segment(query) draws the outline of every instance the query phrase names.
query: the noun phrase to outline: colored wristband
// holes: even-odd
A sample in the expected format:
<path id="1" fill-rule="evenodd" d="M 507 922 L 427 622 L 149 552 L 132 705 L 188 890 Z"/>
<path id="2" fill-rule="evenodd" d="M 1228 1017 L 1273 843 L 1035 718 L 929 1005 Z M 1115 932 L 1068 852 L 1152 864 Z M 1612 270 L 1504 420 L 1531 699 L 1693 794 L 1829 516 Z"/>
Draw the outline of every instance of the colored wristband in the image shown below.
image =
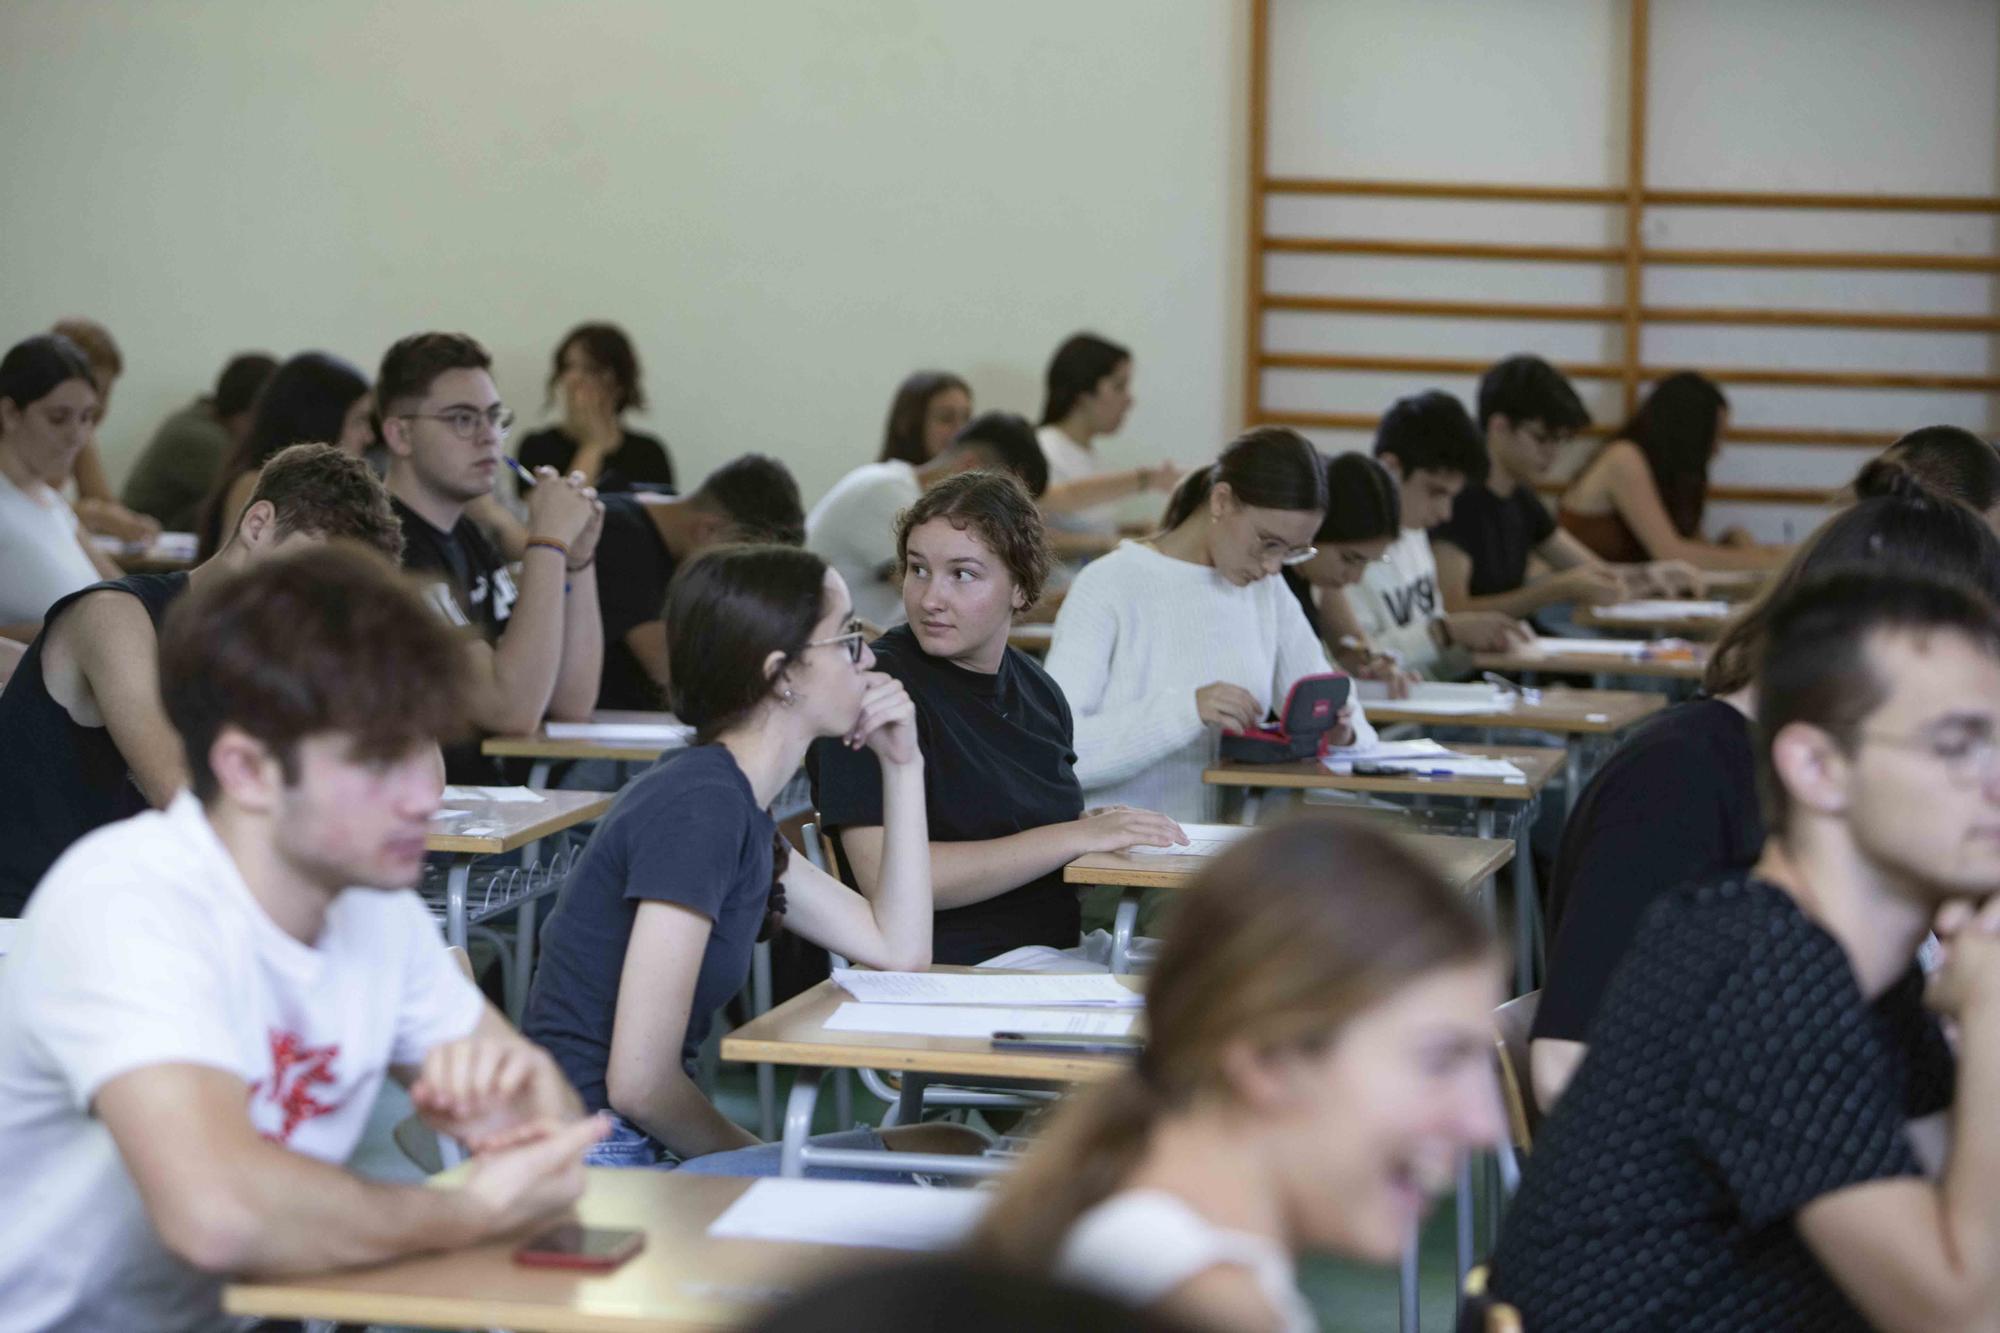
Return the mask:
<path id="1" fill-rule="evenodd" d="M 567 563 L 569 548 L 568 544 L 553 538 L 534 537 L 525 542 L 525 549 L 530 550 L 540 547 L 554 550 L 561 554 Z"/>

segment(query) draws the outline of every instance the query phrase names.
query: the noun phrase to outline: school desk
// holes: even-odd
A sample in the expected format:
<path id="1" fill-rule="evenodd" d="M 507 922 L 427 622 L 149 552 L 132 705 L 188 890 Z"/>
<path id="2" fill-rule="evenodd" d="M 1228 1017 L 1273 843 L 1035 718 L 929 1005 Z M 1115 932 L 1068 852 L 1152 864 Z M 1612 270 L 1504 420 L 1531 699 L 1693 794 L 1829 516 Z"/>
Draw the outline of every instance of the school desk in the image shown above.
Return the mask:
<path id="1" fill-rule="evenodd" d="M 1571 652 L 1557 653 L 1520 649 L 1473 655 L 1472 666 L 1530 680 L 1540 674 L 1589 676 L 1601 688 L 1611 677 L 1626 677 L 1674 683 L 1699 682 L 1706 667 L 1709 650 L 1707 645 L 1695 644 L 1663 655 L 1638 658 L 1614 653 Z"/>
<path id="2" fill-rule="evenodd" d="M 472 863 L 482 857 L 505 855 L 603 815 L 610 807 L 614 795 L 607 793 L 550 790 L 537 792 L 538 801 L 447 800 L 445 812 L 432 820 L 426 838 L 426 852 L 450 856 L 442 905 L 447 942 L 460 948 L 466 945 L 469 929 L 511 912 L 517 914 L 514 958 L 508 976 L 509 1011 L 518 1017 L 524 1005 L 533 947 L 536 901 L 559 886 L 545 874 L 538 877 L 523 870 L 517 891 L 492 901 L 470 902 L 469 888 Z"/>
<path id="3" fill-rule="evenodd" d="M 1065 883 L 1114 887 L 1122 891 L 1114 918 L 1111 965 L 1113 973 L 1127 973 L 1130 944 L 1136 923 L 1139 894 L 1147 890 L 1181 890 L 1190 886 L 1209 858 L 1190 855 L 1105 852 L 1087 854 L 1069 863 L 1064 870 Z M 1438 834 L 1399 834 L 1402 841 L 1435 867 L 1461 894 L 1482 887 L 1516 854 L 1515 844 L 1502 838 L 1481 839 Z"/>
<path id="4" fill-rule="evenodd" d="M 644 1230 L 647 1239 L 640 1253 L 614 1272 L 598 1275 L 519 1266 L 511 1260 L 515 1242 L 496 1242 L 359 1269 L 257 1282 L 239 1281 L 224 1288 L 224 1308 L 231 1315 L 452 1329 L 500 1327 L 524 1333 L 636 1333 L 640 1330 L 722 1329 L 738 1326 L 754 1312 L 831 1270 L 890 1259 L 895 1252 L 880 1249 L 710 1237 L 707 1229 L 754 1181 L 747 1179 L 636 1169 L 592 1168 L 577 1213 L 586 1226 Z"/>
<path id="5" fill-rule="evenodd" d="M 781 1131 L 781 1175 L 799 1177 L 807 1165 L 895 1172 L 917 1171 L 960 1176 L 997 1174 L 1005 1164 L 987 1158 L 812 1147 L 807 1143 L 821 1081 L 828 1069 L 876 1069 L 901 1073 L 899 1124 L 915 1124 L 921 1115 L 924 1085 L 944 1078 L 976 1079 L 982 1084 L 1066 1084 L 1102 1080 L 1129 1066 L 1129 1060 L 1112 1055 L 1051 1053 L 995 1049 L 988 1038 L 926 1036 L 825 1029 L 824 1023 L 851 997 L 828 979 L 722 1037 L 720 1057 L 735 1062 L 792 1066 L 797 1069 Z M 990 969 L 938 966 L 932 972 L 994 972 Z"/>
<path id="6" fill-rule="evenodd" d="M 1038 657 L 1046 656 L 1052 642 L 1054 625 L 1049 623 L 1025 623 L 1015 625 L 1009 633 L 1009 646 Z"/>
<path id="7" fill-rule="evenodd" d="M 527 786 L 545 788 L 552 765 L 557 761 L 608 760 L 623 764 L 649 764 L 667 751 L 684 747 L 684 740 L 625 740 L 594 738 L 550 738 L 546 723 L 531 734 L 489 737 L 481 745 L 483 755 L 506 758 L 527 758 L 532 760 Z M 624 710 L 600 710 L 593 713 L 590 721 L 597 724 L 654 726 L 679 724 L 672 713 Z"/>
<path id="8" fill-rule="evenodd" d="M 1467 800 L 1471 808 L 1475 836 L 1484 839 L 1495 837 L 1498 813 L 1504 809 L 1511 816 L 1508 835 L 1518 848 L 1513 863 L 1517 994 L 1534 986 L 1537 894 L 1528 842 L 1535 803 L 1555 772 L 1567 761 L 1564 748 L 1458 745 L 1451 748 L 1462 754 L 1511 760 L 1522 771 L 1524 780 L 1513 782 L 1481 777 L 1362 776 L 1333 773 L 1317 759 L 1271 764 L 1248 764 L 1226 761 L 1204 771 L 1204 782 L 1244 793 L 1241 822 L 1254 823 L 1262 794 L 1271 790 L 1344 792 L 1411 800 L 1445 796 Z"/>

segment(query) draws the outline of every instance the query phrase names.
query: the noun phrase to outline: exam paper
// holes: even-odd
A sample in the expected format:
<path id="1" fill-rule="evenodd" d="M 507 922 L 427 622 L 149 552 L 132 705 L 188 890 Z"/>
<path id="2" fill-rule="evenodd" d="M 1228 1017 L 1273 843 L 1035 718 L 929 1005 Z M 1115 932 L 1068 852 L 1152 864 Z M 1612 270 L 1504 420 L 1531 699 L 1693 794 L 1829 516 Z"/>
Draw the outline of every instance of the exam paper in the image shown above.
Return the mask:
<path id="1" fill-rule="evenodd" d="M 1359 694 L 1371 718 L 1379 716 L 1393 720 L 1398 714 L 1420 713 L 1436 715 L 1470 715 L 1509 711 L 1519 702 L 1520 695 L 1482 682 L 1464 683 L 1421 682 L 1410 687 L 1406 698 L 1388 699 L 1386 685 L 1380 682 L 1361 681 Z"/>
<path id="2" fill-rule="evenodd" d="M 993 1196 L 985 1191 L 931 1188 L 897 1184 L 769 1178 L 757 1180 L 709 1226 L 711 1237 L 871 1247 L 905 1250 L 946 1250 L 958 1245 L 970 1233 Z"/>
<path id="3" fill-rule="evenodd" d="M 919 1005 L 843 1002 L 822 1026 L 829 1031 L 851 1031 L 933 1037 L 989 1038 L 996 1032 L 1006 1031 L 1095 1036 L 1129 1035 L 1137 1015 L 1130 1011 L 1101 1008 L 1042 1009 L 989 1006 Z"/>
<path id="4" fill-rule="evenodd" d="M 1250 826 L 1184 823 L 1180 826 L 1190 840 L 1188 845 L 1142 845 L 1127 849 L 1131 854 L 1205 857 L 1218 854 L 1254 830 Z"/>
<path id="5" fill-rule="evenodd" d="M 1600 619 L 1644 622 L 1668 620 L 1724 619 L 1732 612 L 1731 604 L 1718 600 L 1644 599 L 1614 604 L 1597 608 L 1594 614 Z"/>
<path id="6" fill-rule="evenodd" d="M 658 743 L 663 746 L 685 746 L 692 743 L 695 731 L 693 726 L 677 722 L 640 723 L 634 722 L 573 722 L 551 721 L 545 724 L 545 734 L 549 740 L 592 740 L 610 743 L 621 742 L 640 744 Z"/>
<path id="7" fill-rule="evenodd" d="M 1526 654 L 1596 656 L 1639 659 L 1657 646 L 1653 642 L 1640 640 L 1564 638 L 1540 637 L 1523 650 Z"/>
<path id="8" fill-rule="evenodd" d="M 1034 975 L 881 972 L 835 967 L 831 979 L 856 999 L 878 1004 L 993 1005 L 1020 1007 L 1053 1006 L 1140 1006 L 1144 998 L 1107 974 L 1081 975 L 1044 974 Z"/>
<path id="9" fill-rule="evenodd" d="M 529 788 L 521 786 L 506 787 L 448 786 L 443 791 L 443 800 L 451 802 L 526 803 L 539 803 L 544 799 L 542 795 Z"/>
<path id="10" fill-rule="evenodd" d="M 1336 760 L 1348 762 L 1356 760 L 1372 761 L 1415 758 L 1444 755 L 1454 753 L 1437 741 L 1427 738 L 1416 738 L 1407 740 L 1382 742 L 1371 745 L 1338 747 L 1329 750 L 1325 757 L 1330 764 Z"/>

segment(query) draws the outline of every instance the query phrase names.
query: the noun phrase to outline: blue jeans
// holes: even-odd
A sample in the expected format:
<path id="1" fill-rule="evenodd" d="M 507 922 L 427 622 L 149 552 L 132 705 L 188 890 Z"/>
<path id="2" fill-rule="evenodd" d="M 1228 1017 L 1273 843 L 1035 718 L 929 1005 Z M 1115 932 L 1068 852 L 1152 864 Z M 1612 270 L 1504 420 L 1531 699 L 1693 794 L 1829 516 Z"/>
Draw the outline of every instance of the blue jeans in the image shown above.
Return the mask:
<path id="1" fill-rule="evenodd" d="M 639 1127 L 613 1112 L 613 1130 L 586 1153 L 583 1164 L 590 1166 L 688 1171 L 693 1173 L 741 1177 L 777 1177 L 780 1169 L 781 1146 L 773 1143 L 714 1153 L 682 1160 Z M 813 1146 L 881 1151 L 885 1149 L 880 1134 L 866 1126 L 852 1130 L 818 1135 L 808 1140 Z M 884 1183 L 908 1182 L 908 1174 L 808 1166 L 806 1178 Z"/>

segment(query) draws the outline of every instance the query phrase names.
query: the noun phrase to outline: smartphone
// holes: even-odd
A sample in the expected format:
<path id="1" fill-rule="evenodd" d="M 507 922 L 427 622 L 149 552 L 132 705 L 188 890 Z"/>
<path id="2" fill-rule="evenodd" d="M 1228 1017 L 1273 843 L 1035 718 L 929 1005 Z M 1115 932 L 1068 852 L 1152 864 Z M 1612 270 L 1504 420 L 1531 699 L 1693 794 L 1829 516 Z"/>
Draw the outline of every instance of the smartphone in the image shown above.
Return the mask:
<path id="1" fill-rule="evenodd" d="M 1136 1056 L 1144 1047 L 1144 1038 L 1136 1035 L 1104 1035 L 1020 1032 L 995 1032 L 990 1040 L 996 1049 L 1023 1051 L 1042 1051 L 1064 1054 L 1103 1054 Z"/>
<path id="2" fill-rule="evenodd" d="M 641 1251 L 646 1236 L 643 1231 L 588 1227 L 572 1223 L 554 1227 L 525 1242 L 514 1253 L 515 1263 L 525 1266 L 566 1268 L 600 1272 L 613 1271 Z"/>

